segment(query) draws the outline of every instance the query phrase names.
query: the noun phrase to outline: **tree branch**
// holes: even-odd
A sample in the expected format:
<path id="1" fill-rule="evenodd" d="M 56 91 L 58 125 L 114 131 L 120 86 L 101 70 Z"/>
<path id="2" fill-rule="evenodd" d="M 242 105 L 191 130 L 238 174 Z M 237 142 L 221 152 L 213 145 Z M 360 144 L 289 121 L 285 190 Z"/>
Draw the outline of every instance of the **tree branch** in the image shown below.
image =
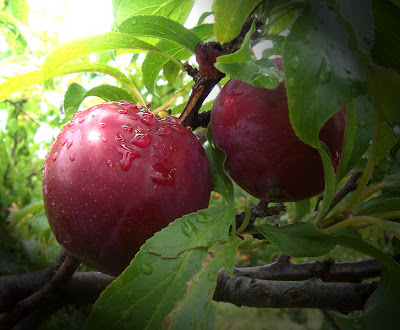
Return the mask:
<path id="1" fill-rule="evenodd" d="M 362 310 L 365 303 L 370 295 L 374 292 L 377 287 L 377 282 L 363 283 L 358 284 L 326 283 L 318 279 L 313 278 L 305 281 L 274 281 L 253 279 L 245 276 L 236 276 L 230 277 L 223 269 L 218 276 L 217 286 L 213 299 L 217 301 L 229 302 L 239 306 L 281 308 L 317 308 L 338 311 L 342 313 L 346 313 L 357 310 Z"/>

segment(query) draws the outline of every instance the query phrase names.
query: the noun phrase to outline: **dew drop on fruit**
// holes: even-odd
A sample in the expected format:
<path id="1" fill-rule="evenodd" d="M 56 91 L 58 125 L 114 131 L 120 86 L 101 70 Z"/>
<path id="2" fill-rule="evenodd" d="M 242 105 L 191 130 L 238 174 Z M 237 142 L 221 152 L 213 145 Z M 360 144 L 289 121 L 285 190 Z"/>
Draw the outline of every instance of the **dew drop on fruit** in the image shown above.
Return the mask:
<path id="1" fill-rule="evenodd" d="M 163 121 L 164 124 L 173 130 L 177 132 L 182 135 L 186 133 L 186 130 L 184 126 L 180 123 L 178 118 L 170 116 L 170 117 L 165 118 Z"/>
<path id="2" fill-rule="evenodd" d="M 101 126 L 99 127 L 103 128 L 107 125 L 106 124 L 102 122 L 98 124 Z"/>
<path id="3" fill-rule="evenodd" d="M 157 150 L 158 149 L 160 148 L 160 143 L 159 142 L 155 142 L 157 143 L 153 144 L 153 148 Z"/>
<path id="4" fill-rule="evenodd" d="M 48 195 L 48 189 L 47 185 L 44 185 L 43 188 L 43 195 L 46 196 Z"/>
<path id="5" fill-rule="evenodd" d="M 141 266 L 141 270 L 142 270 L 144 274 L 148 275 L 152 274 L 153 269 L 152 268 L 150 265 L 143 263 Z"/>
<path id="6" fill-rule="evenodd" d="M 63 146 L 67 143 L 68 139 L 67 137 L 66 140 L 65 138 L 61 145 Z"/>
<path id="7" fill-rule="evenodd" d="M 125 109 L 119 109 L 118 112 L 120 114 L 126 114 L 129 112 Z"/>
<path id="8" fill-rule="evenodd" d="M 73 142 L 72 141 L 68 141 L 67 144 L 67 149 L 70 149 L 71 145 L 72 147 Z"/>
<path id="9" fill-rule="evenodd" d="M 58 156 L 57 152 L 55 152 L 52 158 L 52 160 L 54 163 L 57 159 L 57 155 Z"/>
<path id="10" fill-rule="evenodd" d="M 153 113 L 146 111 L 141 111 L 137 113 L 138 116 L 142 122 L 148 125 L 154 125 L 156 119 Z"/>
<path id="11" fill-rule="evenodd" d="M 297 70 L 298 66 L 299 68 L 300 62 L 300 58 L 297 56 L 295 56 L 290 62 L 290 66 L 293 70 Z"/>
<path id="12" fill-rule="evenodd" d="M 138 152 L 124 145 L 121 145 L 116 148 L 118 148 L 118 152 L 122 157 L 120 161 L 120 166 L 123 171 L 128 171 L 131 167 L 132 161 L 137 158 L 141 156 Z"/>
<path id="13" fill-rule="evenodd" d="M 136 134 L 131 141 L 133 144 L 139 147 L 145 147 L 149 146 L 152 140 L 152 137 L 147 133 L 136 133 Z"/>
<path id="14" fill-rule="evenodd" d="M 127 133 L 132 133 L 133 131 L 133 126 L 129 124 L 128 125 L 124 125 L 122 126 L 123 130 Z"/>
<path id="15" fill-rule="evenodd" d="M 101 141 L 105 143 L 108 142 L 108 139 L 104 137 L 103 138 L 102 136 Z"/>
<path id="16" fill-rule="evenodd" d="M 185 236 L 190 237 L 191 237 L 197 233 L 198 231 L 197 227 L 195 227 L 195 225 L 188 219 L 184 221 L 181 226 L 181 229 Z"/>
<path id="17" fill-rule="evenodd" d="M 70 161 L 74 161 L 75 159 L 75 153 L 72 153 L 70 156 Z"/>
<path id="18" fill-rule="evenodd" d="M 175 184 L 175 169 L 173 168 L 167 168 L 161 163 L 157 163 L 152 166 L 155 172 L 151 177 L 152 180 L 155 184 L 160 185 L 165 185 L 174 186 Z"/>
<path id="19" fill-rule="evenodd" d="M 162 136 L 169 136 L 171 134 L 171 130 L 165 127 L 160 127 L 162 128 L 159 128 L 156 132 L 157 135 Z"/>
<path id="20" fill-rule="evenodd" d="M 107 162 L 107 166 L 109 167 L 113 167 L 114 165 L 113 161 L 112 160 L 108 160 Z"/>
<path id="21" fill-rule="evenodd" d="M 81 117 L 78 119 L 78 123 L 82 123 L 86 120 L 85 119 L 84 117 Z"/>
<path id="22" fill-rule="evenodd" d="M 117 134 L 115 138 L 117 141 L 121 142 L 125 142 L 126 140 L 121 134 Z"/>
<path id="23" fill-rule="evenodd" d="M 319 80 L 321 83 L 325 83 L 329 81 L 331 77 L 331 72 L 329 66 L 330 66 L 326 58 L 324 57 L 323 56 L 321 63 L 319 74 Z"/>

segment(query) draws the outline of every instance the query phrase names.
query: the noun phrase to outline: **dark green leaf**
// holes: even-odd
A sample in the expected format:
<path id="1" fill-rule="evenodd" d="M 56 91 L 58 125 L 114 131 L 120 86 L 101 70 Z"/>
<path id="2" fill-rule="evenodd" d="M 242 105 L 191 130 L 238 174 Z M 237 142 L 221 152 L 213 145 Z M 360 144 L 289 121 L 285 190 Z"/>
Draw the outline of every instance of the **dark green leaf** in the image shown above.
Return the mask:
<path id="1" fill-rule="evenodd" d="M 29 11 L 29 7 L 25 0 L 11 0 L 8 4 L 11 10 L 12 15 L 19 21 L 24 24 L 27 25 L 28 21 Z"/>
<path id="2" fill-rule="evenodd" d="M 84 98 L 87 91 L 84 87 L 79 84 L 75 83 L 72 83 L 68 88 L 65 94 L 64 99 L 63 105 L 65 113 L 66 112 L 71 112 L 69 111 L 76 112 Z"/>
<path id="3" fill-rule="evenodd" d="M 387 194 L 383 194 L 373 198 L 365 202 L 356 208 L 353 212 L 353 214 L 358 215 L 379 215 L 387 212 L 396 211 L 400 211 L 400 197 L 396 197 L 389 193 Z"/>
<path id="4" fill-rule="evenodd" d="M 346 130 L 342 154 L 339 166 L 337 170 L 337 176 L 339 181 L 357 164 L 368 149 L 372 138 L 372 104 L 367 96 L 360 96 L 354 100 L 354 104 L 350 103 L 347 107 L 346 114 Z"/>
<path id="5" fill-rule="evenodd" d="M 167 1 L 163 0 L 119 0 L 119 5 L 114 7 L 118 8 L 116 16 L 117 25 L 121 23 L 126 19 L 132 16 L 142 15 L 157 16 L 162 16 L 170 18 L 170 19 L 183 24 L 188 16 L 192 8 L 194 1 L 192 0 L 171 0 Z"/>
<path id="6" fill-rule="evenodd" d="M 299 221 L 305 217 L 308 213 L 310 209 L 311 204 L 309 199 L 308 199 L 300 201 L 296 202 L 295 201 L 296 212 L 293 221 Z"/>
<path id="7" fill-rule="evenodd" d="M 335 239 L 332 237 L 323 233 L 315 226 L 310 223 L 303 223 L 299 222 L 281 227 L 277 227 L 266 224 L 258 226 L 253 232 L 261 233 L 277 249 L 281 252 L 293 257 L 314 257 L 326 254 L 332 250 L 336 245 Z"/>
<path id="8" fill-rule="evenodd" d="M 206 136 L 208 141 L 205 146 L 205 150 L 210 164 L 211 169 L 213 190 L 217 192 L 223 196 L 227 201 L 229 203 L 233 202 L 233 184 L 226 171 L 225 167 L 226 155 L 224 151 L 218 147 L 214 145 L 212 138 L 211 131 L 210 127 L 208 127 Z"/>
<path id="9" fill-rule="evenodd" d="M 182 25 L 168 18 L 160 16 L 132 16 L 121 23 L 117 29 L 122 32 L 135 37 L 152 37 L 161 39 L 165 39 L 178 44 L 190 52 L 194 54 L 195 45 L 200 41 L 196 34 L 187 29 Z"/>
<path id="10" fill-rule="evenodd" d="M 362 50 L 368 54 L 370 54 L 373 44 L 375 34 L 374 27 L 374 20 L 372 10 L 372 0 L 354 0 L 350 1 L 346 0 L 340 0 L 336 1 L 337 7 L 340 12 L 344 17 L 347 20 L 351 23 L 357 35 L 358 43 Z"/>
<path id="11" fill-rule="evenodd" d="M 189 329 L 193 328 L 210 329 L 215 329 L 209 318 L 215 319 L 216 308 L 216 304 L 212 302 L 213 295 L 215 290 L 218 273 L 221 268 L 225 268 L 228 273 L 232 273 L 236 253 L 241 240 L 237 237 L 230 237 L 226 243 L 213 247 L 208 251 L 212 253 L 203 261 L 202 268 L 187 284 L 187 291 L 180 301 L 178 301 L 171 313 L 166 317 L 164 325 L 169 329 Z"/>
<path id="12" fill-rule="evenodd" d="M 390 122 L 394 122 L 395 121 L 400 122 L 400 99 L 398 93 L 400 89 L 400 75 L 393 71 L 382 67 L 375 66 L 370 69 L 371 78 L 370 83 L 371 96 L 372 96 L 374 105 L 378 108 L 384 119 Z"/>
<path id="13" fill-rule="evenodd" d="M 314 1 L 307 2 L 301 14 L 296 20 L 284 44 L 283 56 L 290 117 L 293 128 L 301 140 L 317 148 L 319 147 L 319 131 L 323 124 L 335 113 L 351 99 L 363 93 L 363 86 L 366 80 L 366 74 L 357 51 L 351 47 L 351 40 L 342 22 L 328 0 Z"/>
<path id="14" fill-rule="evenodd" d="M 213 4 L 214 8 L 215 25 L 214 26 L 214 33 L 217 38 L 218 42 L 226 42 L 230 41 L 239 35 L 243 24 L 251 12 L 261 0 L 214 0 Z"/>
<path id="15" fill-rule="evenodd" d="M 393 4 L 393 1 L 387 0 L 373 0 L 373 9 L 375 32 L 375 42 L 372 51 L 372 55 L 375 63 L 394 69 L 400 72 L 400 34 L 397 32 L 400 31 L 400 20 L 398 19 L 400 15 L 400 7 Z"/>
<path id="16" fill-rule="evenodd" d="M 195 275 L 202 271 L 203 265 L 211 258 L 207 248 L 229 240 L 228 235 L 229 228 L 235 210 L 229 207 L 213 208 L 199 211 L 176 220 L 147 241 L 126 270 L 102 293 L 93 310 L 86 329 L 94 329 L 131 328 L 133 324 L 138 329 L 160 329 L 165 317 L 183 297 L 187 291 Z"/>

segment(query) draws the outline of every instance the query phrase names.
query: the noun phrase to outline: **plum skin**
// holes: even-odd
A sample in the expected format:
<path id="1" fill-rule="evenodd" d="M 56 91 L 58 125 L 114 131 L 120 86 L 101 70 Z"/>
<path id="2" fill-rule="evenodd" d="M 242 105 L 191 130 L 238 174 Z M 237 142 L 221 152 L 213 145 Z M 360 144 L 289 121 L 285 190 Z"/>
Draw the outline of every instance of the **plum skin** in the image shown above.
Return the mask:
<path id="1" fill-rule="evenodd" d="M 60 244 L 73 256 L 95 269 L 111 275 L 119 275 L 128 265 L 145 241 L 172 221 L 186 214 L 208 207 L 211 190 L 211 174 L 209 164 L 202 146 L 193 133 L 182 126 L 176 117 L 162 118 L 129 102 L 111 102 L 101 104 L 77 113 L 63 129 L 52 146 L 46 158 L 43 174 L 43 194 L 45 209 L 51 228 Z"/>
<path id="2" fill-rule="evenodd" d="M 271 90 L 250 85 L 232 78 L 222 89 L 215 99 L 211 113 L 211 129 L 215 145 L 219 146 L 227 154 L 226 167 L 233 180 L 248 193 L 262 200 L 277 202 L 287 202 L 303 200 L 321 193 L 324 189 L 324 177 L 323 166 L 318 151 L 302 142 L 295 134 L 290 122 L 285 83 L 283 82 L 275 89 Z M 328 147 L 330 151 L 334 168 L 338 165 L 342 149 L 345 125 L 345 108 L 342 109 L 329 119 L 321 129 L 319 137 Z M 278 69 L 283 70 L 282 59 L 275 59 Z"/>

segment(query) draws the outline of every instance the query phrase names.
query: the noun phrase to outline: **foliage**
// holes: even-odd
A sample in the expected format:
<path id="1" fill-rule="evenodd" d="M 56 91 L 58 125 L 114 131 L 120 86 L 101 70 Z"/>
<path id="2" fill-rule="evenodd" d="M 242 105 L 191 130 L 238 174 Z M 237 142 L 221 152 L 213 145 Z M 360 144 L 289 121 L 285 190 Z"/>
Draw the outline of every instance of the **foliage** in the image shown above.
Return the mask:
<path id="1" fill-rule="evenodd" d="M 127 328 L 133 323 L 142 328 L 214 328 L 215 307 L 212 301 L 218 270 L 223 267 L 230 273 L 235 263 L 249 265 L 270 262 L 277 253 L 284 253 L 299 260 L 331 257 L 354 260 L 371 256 L 381 261 L 382 271 L 379 287 L 362 315 L 353 317 L 336 316 L 337 322 L 344 328 L 373 328 L 384 323 L 388 329 L 397 322 L 395 310 L 400 292 L 400 266 L 387 255 L 397 253 L 400 233 L 399 171 L 400 167 L 399 98 L 396 93 L 400 86 L 399 41 L 399 2 L 387 0 L 286 1 L 262 0 L 213 1 L 214 25 L 200 21 L 190 30 L 183 25 L 192 10 L 193 0 L 153 1 L 113 0 L 114 30 L 72 41 L 47 51 L 48 55 L 38 62 L 41 52 L 30 49 L 25 32 L 29 9 L 24 0 L 0 1 L 0 32 L 9 47 L 0 53 L 0 124 L 0 167 L 0 274 L 14 274 L 44 267 L 53 260 L 59 247 L 47 224 L 41 200 L 41 168 L 43 160 L 36 155 L 46 152 L 50 142 L 39 137 L 41 131 L 49 131 L 54 137 L 76 110 L 98 102 L 125 99 L 143 105 L 151 101 L 150 108 L 157 112 L 168 109 L 178 115 L 189 100 L 191 83 L 184 64 L 193 61 L 196 43 L 213 41 L 226 45 L 239 35 L 249 15 L 256 19 L 236 50 L 217 58 L 215 67 L 225 74 L 253 85 L 273 89 L 284 79 L 271 60 L 271 56 L 283 56 L 291 123 L 299 139 L 319 150 L 325 171 L 325 190 L 321 203 L 315 198 L 286 205 L 286 211 L 266 219 L 257 219 L 250 234 L 261 234 L 264 238 L 261 249 L 237 238 L 234 214 L 240 210 L 248 212 L 258 201 L 233 184 L 224 168 L 225 154 L 214 145 L 209 131 L 205 147 L 212 169 L 214 190 L 209 208 L 177 220 L 148 240 L 127 269 L 102 294 L 92 311 L 86 328 L 112 327 Z M 317 136 L 323 124 L 344 105 L 347 109 L 346 132 L 341 162 L 335 173 L 329 154 Z M 339 199 L 338 194 L 352 175 L 360 172 L 357 186 Z M 63 104 L 54 103 L 51 96 L 55 91 L 65 93 Z M 266 42 L 272 45 L 256 56 L 257 46 Z M 131 55 L 127 66 L 119 65 L 118 59 Z M 97 83 L 88 89 L 83 86 L 88 80 Z M 47 46 L 55 41 L 39 36 Z M 139 56 L 146 56 L 141 66 L 138 61 Z"/>

